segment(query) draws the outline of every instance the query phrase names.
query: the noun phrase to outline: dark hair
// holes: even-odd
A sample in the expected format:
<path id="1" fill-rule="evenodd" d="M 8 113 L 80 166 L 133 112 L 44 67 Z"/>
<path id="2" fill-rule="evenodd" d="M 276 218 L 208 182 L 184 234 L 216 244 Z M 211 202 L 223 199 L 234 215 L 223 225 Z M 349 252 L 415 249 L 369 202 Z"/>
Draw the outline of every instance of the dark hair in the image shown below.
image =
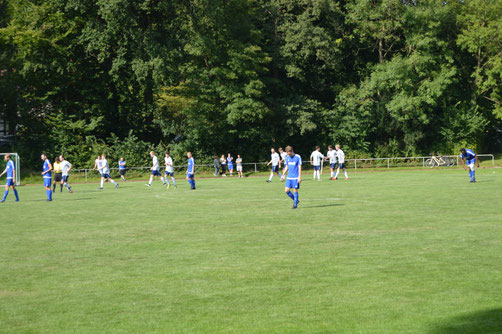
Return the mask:
<path id="1" fill-rule="evenodd" d="M 460 152 L 464 152 L 467 150 L 465 148 L 461 148 L 460 151 Z"/>
<path id="2" fill-rule="evenodd" d="M 320 146 L 316 146 L 316 149 L 320 149 Z"/>
<path id="3" fill-rule="evenodd" d="M 331 145 L 329 145 L 328 148 L 333 148 L 333 146 Z"/>

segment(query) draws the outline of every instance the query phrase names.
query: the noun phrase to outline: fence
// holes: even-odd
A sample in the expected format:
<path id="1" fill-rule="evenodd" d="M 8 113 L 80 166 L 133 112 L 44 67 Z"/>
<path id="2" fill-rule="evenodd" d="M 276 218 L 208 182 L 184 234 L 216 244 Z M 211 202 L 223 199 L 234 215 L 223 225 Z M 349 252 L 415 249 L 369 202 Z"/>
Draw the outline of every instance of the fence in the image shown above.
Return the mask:
<path id="1" fill-rule="evenodd" d="M 399 167 L 425 167 L 425 161 L 432 156 L 424 156 L 422 157 L 403 157 L 381 158 L 346 159 L 347 167 L 355 170 L 367 168 L 387 168 L 387 169 Z M 267 162 L 253 162 L 251 163 L 243 163 L 243 167 L 244 173 L 249 174 L 268 171 Z M 72 176 L 78 178 L 77 174 L 84 178 L 86 183 L 90 177 L 95 178 L 99 177 L 97 171 L 90 169 L 72 169 Z M 127 167 L 127 175 L 134 177 L 144 177 L 150 173 L 150 167 Z M 202 173 L 208 175 L 214 174 L 214 168 L 213 164 L 200 164 L 196 166 L 198 174 Z M 478 157 L 483 158 L 489 158 L 492 166 L 495 166 L 495 158 L 493 154 L 479 154 Z M 174 166 L 177 173 L 183 173 L 187 165 Z M 458 166 L 461 158 L 455 154 L 450 156 L 443 156 L 455 159 Z M 309 170 L 310 164 L 304 163 L 304 168 Z M 118 168 L 111 168 L 112 171 L 118 173 Z M 234 174 L 237 174 L 235 167 L 237 166 L 234 163 Z M 329 167 L 326 161 L 323 168 Z"/>

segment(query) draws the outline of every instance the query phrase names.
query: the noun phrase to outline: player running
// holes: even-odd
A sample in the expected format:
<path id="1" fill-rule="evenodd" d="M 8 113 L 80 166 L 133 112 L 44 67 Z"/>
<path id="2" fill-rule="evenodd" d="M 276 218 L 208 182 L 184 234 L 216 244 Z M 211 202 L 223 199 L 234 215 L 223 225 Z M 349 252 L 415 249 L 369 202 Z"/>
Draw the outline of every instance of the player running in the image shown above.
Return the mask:
<path id="1" fill-rule="evenodd" d="M 335 180 L 339 179 L 337 178 L 341 168 L 343 171 L 345 176 L 345 180 L 349 180 L 348 175 L 346 170 L 345 161 L 345 156 L 344 152 L 340 149 L 340 145 L 335 145 L 336 153 L 338 161 L 338 167 L 335 176 Z"/>
<path id="2" fill-rule="evenodd" d="M 191 190 L 196 190 L 194 177 L 195 167 L 195 162 L 191 152 L 187 152 L 188 162 L 187 170 L 186 174 L 186 178 L 188 181 L 191 187 Z"/>
<path id="3" fill-rule="evenodd" d="M 44 188 L 46 191 L 47 197 L 48 197 L 47 201 L 52 201 L 52 193 L 51 186 L 52 176 L 52 172 L 53 168 L 51 163 L 48 159 L 46 154 L 41 154 L 41 158 L 43 162 L 43 170 L 42 174 L 44 182 Z"/>
<path id="4" fill-rule="evenodd" d="M 284 173 L 281 178 L 283 181 L 287 172 L 287 177 L 285 187 L 285 192 L 294 202 L 292 209 L 296 209 L 299 203 L 299 196 L 298 191 L 300 187 L 302 170 L 302 160 L 300 156 L 294 153 L 292 146 L 287 146 L 286 149 L 288 156 L 286 159 L 286 166 L 284 170 Z M 289 190 L 293 189 L 294 194 Z"/>
<path id="5" fill-rule="evenodd" d="M 313 151 L 310 157 L 310 162 L 312 166 L 313 164 L 314 170 L 313 178 L 315 181 L 316 174 L 318 178 L 318 181 L 321 181 L 320 176 L 321 162 L 323 158 L 324 160 L 324 156 L 320 151 L 320 147 L 318 146 L 317 145 L 315 151 Z"/>
<path id="6" fill-rule="evenodd" d="M 6 168 L 0 175 L 1 178 L 4 174 L 7 174 L 6 179 L 5 190 L 4 195 L 1 201 L 0 202 L 4 203 L 6 199 L 9 192 L 9 187 L 12 187 L 14 194 L 16 198 L 15 202 L 19 202 L 19 198 L 18 193 L 15 187 L 16 171 L 14 162 L 11 159 L 11 154 L 7 154 L 3 157 L 6 162 Z"/>
<path id="7" fill-rule="evenodd" d="M 150 155 L 152 158 L 152 167 L 150 168 L 151 172 L 150 178 L 148 183 L 145 185 L 148 187 L 150 187 L 153 180 L 154 176 L 159 176 L 164 186 L 166 186 L 166 184 L 162 175 L 160 171 L 160 167 L 157 156 L 155 154 L 152 150 L 150 153 Z"/>
<path id="8" fill-rule="evenodd" d="M 281 174 L 279 170 L 280 166 L 280 158 L 279 154 L 277 154 L 274 148 L 271 148 L 271 159 L 267 164 L 268 167 L 271 163 L 272 164 L 272 168 L 271 173 L 269 179 L 265 182 L 270 183 L 274 175 L 274 173 L 278 173 L 278 175 L 281 179 Z"/>
<path id="9" fill-rule="evenodd" d="M 335 149 L 334 151 L 332 145 L 329 145 L 328 147 L 328 151 L 326 155 L 325 160 L 328 160 L 329 158 L 330 166 L 330 178 L 331 180 L 335 180 L 335 172 L 337 157 Z"/>
<path id="10" fill-rule="evenodd" d="M 109 165 L 105 155 L 104 153 L 101 157 L 99 170 L 101 174 L 101 185 L 98 189 L 98 190 L 102 190 L 103 188 L 104 182 L 109 180 L 110 182 L 114 184 L 116 189 L 120 188 L 119 187 L 118 183 L 117 183 L 111 178 Z"/>
<path id="11" fill-rule="evenodd" d="M 462 164 L 464 168 L 466 171 L 468 166 L 469 170 L 470 182 L 474 183 L 476 182 L 474 165 L 476 164 L 478 169 L 479 167 L 479 160 L 477 155 L 470 149 L 467 149 L 463 148 L 460 150 L 461 154 Z"/>
<path id="12" fill-rule="evenodd" d="M 173 185 L 175 189 L 177 188 L 176 181 L 174 177 L 174 164 L 169 152 L 167 152 L 166 151 L 164 160 L 165 162 L 165 180 L 167 184 L 167 188 L 170 188 L 170 183 L 168 179 L 169 175 L 170 176 L 173 183 Z"/>
<path id="13" fill-rule="evenodd" d="M 229 169 L 230 176 L 233 176 L 233 158 L 229 152 L 226 160 L 227 160 L 228 171 Z"/>
<path id="14" fill-rule="evenodd" d="M 62 174 L 61 187 L 66 186 L 69 192 L 69 193 L 73 193 L 71 186 L 68 183 L 69 173 L 72 167 L 72 164 L 67 161 L 63 155 L 60 155 L 59 160 L 61 161 L 61 165 L 60 163 Z"/>
<path id="15" fill-rule="evenodd" d="M 102 160 L 100 155 L 99 154 L 95 160 L 95 163 L 93 169 L 98 171 L 100 175 L 101 177 L 103 173 L 101 168 L 102 164 Z"/>
<path id="16" fill-rule="evenodd" d="M 60 184 L 60 192 L 62 192 L 63 185 L 61 184 L 62 178 L 61 163 L 59 157 L 56 157 L 54 160 L 53 168 L 54 173 L 53 188 L 53 192 L 55 192 L 57 182 L 58 183 Z"/>
<path id="17" fill-rule="evenodd" d="M 238 177 L 241 178 L 243 177 L 243 169 L 242 162 L 243 160 L 239 154 L 238 153 L 236 161 L 237 167 Z"/>
<path id="18" fill-rule="evenodd" d="M 119 167 L 119 173 L 121 177 L 121 180 L 125 182 L 126 180 L 125 176 L 126 174 L 126 162 L 123 157 L 121 157 L 118 163 Z"/>

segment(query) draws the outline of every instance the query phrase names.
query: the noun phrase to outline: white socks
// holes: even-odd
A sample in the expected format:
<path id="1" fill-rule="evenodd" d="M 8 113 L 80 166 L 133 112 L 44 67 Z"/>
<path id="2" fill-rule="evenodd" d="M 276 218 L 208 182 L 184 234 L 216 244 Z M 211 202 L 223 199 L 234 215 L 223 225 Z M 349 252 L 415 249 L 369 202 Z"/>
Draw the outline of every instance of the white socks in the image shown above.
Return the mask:
<path id="1" fill-rule="evenodd" d="M 103 188 L 104 183 L 104 179 L 101 179 L 101 188 Z"/>

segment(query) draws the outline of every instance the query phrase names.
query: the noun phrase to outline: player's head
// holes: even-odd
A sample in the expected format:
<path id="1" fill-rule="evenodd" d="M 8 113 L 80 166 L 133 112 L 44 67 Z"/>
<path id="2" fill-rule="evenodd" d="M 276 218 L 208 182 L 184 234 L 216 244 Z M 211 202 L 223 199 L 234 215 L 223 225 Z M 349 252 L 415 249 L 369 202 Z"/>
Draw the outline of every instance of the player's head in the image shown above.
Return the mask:
<path id="1" fill-rule="evenodd" d="M 101 155 L 97 155 L 97 159 L 100 160 L 101 159 Z"/>
<path id="2" fill-rule="evenodd" d="M 105 160 L 106 158 L 106 154 L 102 154 L 101 157 L 102 160 Z"/>
<path id="3" fill-rule="evenodd" d="M 336 150 L 339 150 L 340 149 L 340 145 L 336 144 L 338 145 L 335 145 Z"/>
<path id="4" fill-rule="evenodd" d="M 149 153 L 151 157 L 154 157 L 155 155 L 154 151 L 150 151 L 150 153 Z"/>
<path id="5" fill-rule="evenodd" d="M 228 153 L 228 157 L 231 157 L 231 155 L 232 154 Z"/>
<path id="6" fill-rule="evenodd" d="M 462 154 L 466 154 L 466 149 L 465 148 L 461 148 L 460 151 Z"/>
<path id="7" fill-rule="evenodd" d="M 64 156 L 62 155 L 59 156 L 59 161 L 61 161 L 61 162 L 65 160 Z"/>
<path id="8" fill-rule="evenodd" d="M 333 148 L 332 144 L 331 146 L 330 144 L 328 147 L 328 151 L 329 149 L 331 151 Z"/>
<path id="9" fill-rule="evenodd" d="M 60 162 L 60 161 L 59 157 L 55 157 L 54 160 L 56 162 Z"/>
<path id="10" fill-rule="evenodd" d="M 318 151 L 320 150 L 320 146 L 316 146 L 315 148 L 317 152 Z"/>
<path id="11" fill-rule="evenodd" d="M 237 157 L 240 158 L 241 157 L 240 154 L 237 154 Z"/>
<path id="12" fill-rule="evenodd" d="M 275 153 L 275 149 L 273 148 L 271 148 L 271 153 Z"/>
<path id="13" fill-rule="evenodd" d="M 11 155 L 10 154 L 6 154 L 4 157 L 4 161 L 5 160 L 7 161 L 11 159 Z"/>
<path id="14" fill-rule="evenodd" d="M 47 159 L 47 155 L 44 153 L 41 154 L 41 159 L 45 161 Z"/>
<path id="15" fill-rule="evenodd" d="M 169 151 L 168 153 L 167 151 L 165 154 L 165 157 L 169 157 L 170 155 Z"/>
<path id="16" fill-rule="evenodd" d="M 187 157 L 190 158 L 192 157 L 192 153 L 191 152 L 187 152 Z"/>
<path id="17" fill-rule="evenodd" d="M 279 147 L 278 150 L 281 154 L 283 152 L 283 148 L 281 147 Z"/>
<path id="18" fill-rule="evenodd" d="M 224 159 L 224 155 L 222 153 L 221 158 L 222 159 Z"/>
<path id="19" fill-rule="evenodd" d="M 291 146 L 287 146 L 286 149 L 287 154 L 292 157 L 295 155 L 293 148 Z"/>
<path id="20" fill-rule="evenodd" d="M 124 158 L 122 157 L 120 157 L 120 161 L 124 161 Z"/>

